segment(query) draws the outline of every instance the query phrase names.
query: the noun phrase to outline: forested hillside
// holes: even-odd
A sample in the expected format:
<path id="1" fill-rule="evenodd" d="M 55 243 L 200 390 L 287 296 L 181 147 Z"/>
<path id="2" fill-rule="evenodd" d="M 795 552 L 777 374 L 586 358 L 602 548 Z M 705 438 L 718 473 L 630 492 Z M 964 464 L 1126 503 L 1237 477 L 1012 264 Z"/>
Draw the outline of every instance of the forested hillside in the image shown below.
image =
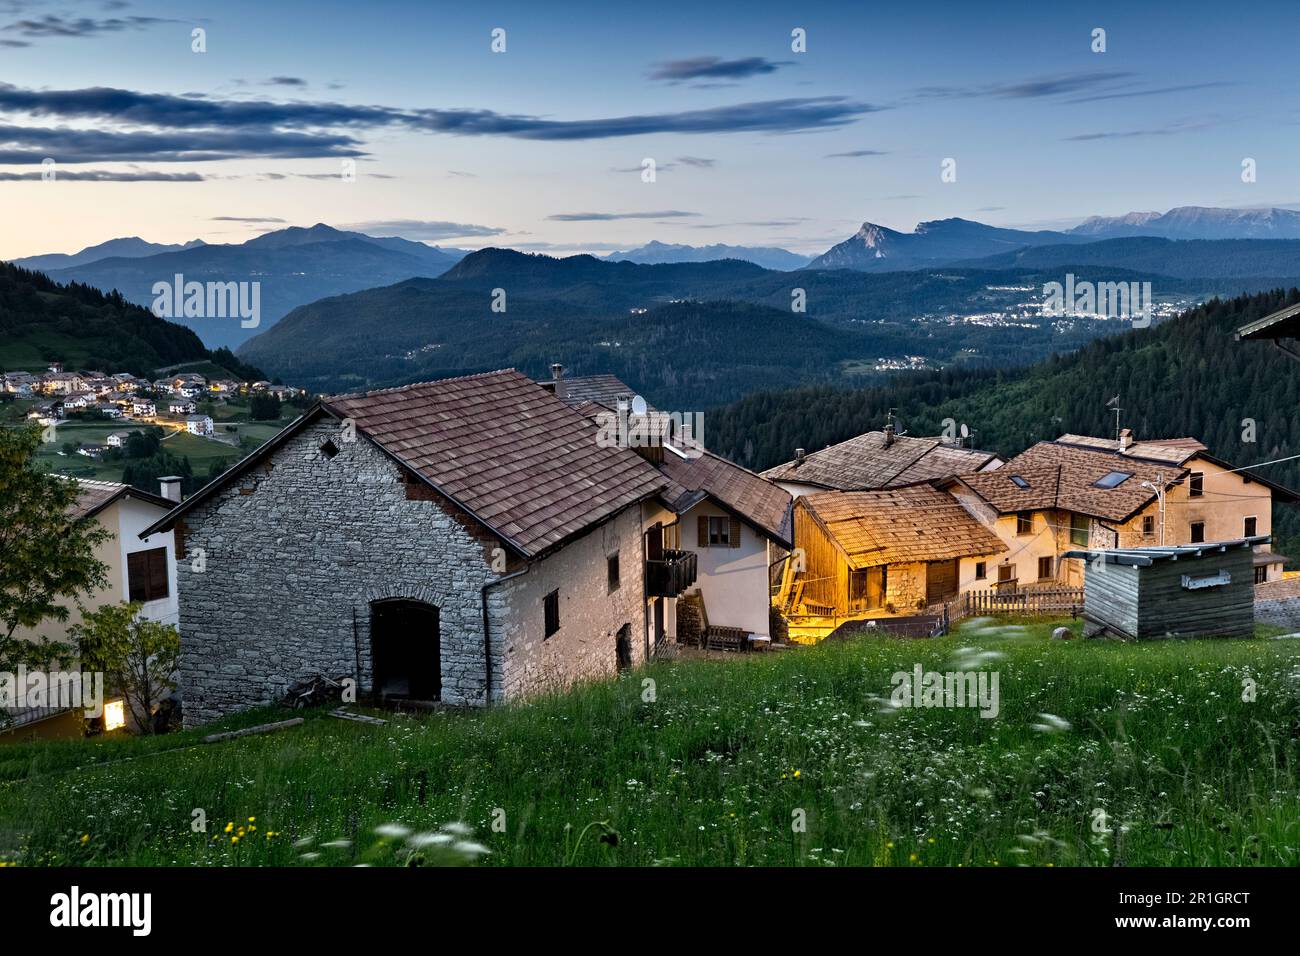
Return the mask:
<path id="1" fill-rule="evenodd" d="M 901 428 L 916 436 L 940 434 L 945 418 L 970 427 L 975 445 L 1009 455 L 1066 432 L 1105 436 L 1114 434 L 1116 416 L 1106 403 L 1118 394 L 1122 423 L 1142 438 L 1193 436 L 1205 442 L 1213 453 L 1239 466 L 1300 454 L 1300 365 L 1267 343 L 1236 342 L 1235 328 L 1300 300 L 1300 289 L 1212 301 L 1157 327 L 1096 340 L 1072 355 L 1052 357 L 1024 370 L 998 373 L 951 371 L 935 374 L 900 376 L 886 386 L 861 389 L 814 388 L 757 394 L 707 414 L 706 439 L 712 449 L 760 470 L 790 458 L 796 446 L 814 450 L 882 425 L 890 408 L 896 409 Z M 1279 506 L 1275 513 L 1280 550 L 1300 558 L 1300 506 Z M 1260 468 L 1261 475 L 1300 490 L 1300 460 Z M 1254 422 L 1254 442 L 1246 439 Z"/>
<path id="2" fill-rule="evenodd" d="M 184 326 L 157 318 L 148 310 L 128 302 L 118 292 L 106 293 L 79 283 L 60 284 L 39 273 L 0 262 L 0 369 L 40 369 L 56 359 L 71 368 L 92 368 L 108 372 L 124 371 L 146 376 L 160 366 L 208 358 L 209 353 L 197 335 Z"/>

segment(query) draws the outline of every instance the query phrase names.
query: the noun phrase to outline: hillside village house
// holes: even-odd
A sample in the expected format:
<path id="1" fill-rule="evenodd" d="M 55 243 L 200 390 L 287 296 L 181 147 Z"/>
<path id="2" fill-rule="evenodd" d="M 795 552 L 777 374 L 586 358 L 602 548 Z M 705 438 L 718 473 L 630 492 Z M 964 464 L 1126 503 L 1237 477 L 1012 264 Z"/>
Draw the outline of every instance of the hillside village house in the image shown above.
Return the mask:
<path id="1" fill-rule="evenodd" d="M 654 602 L 652 616 L 658 624 L 656 638 L 732 648 L 770 643 L 770 568 L 792 548 L 791 496 L 775 484 L 672 433 L 676 423 L 669 416 L 647 405 L 656 447 L 636 449 L 670 481 L 660 498 L 663 506 L 646 538 L 650 572 L 647 584 Z M 541 385 L 595 421 L 621 415 L 631 428 L 636 417 L 631 408 L 633 391 L 615 376 L 607 374 L 564 378 L 562 366 L 552 366 L 554 379 Z"/>
<path id="2" fill-rule="evenodd" d="M 880 431 L 869 432 L 809 454 L 798 448 L 794 459 L 763 472 L 763 477 L 775 482 L 795 497 L 824 490 L 858 491 L 897 487 L 999 468 L 1003 461 L 997 454 L 964 447 L 937 437 L 921 438 L 898 435 L 892 423 Z"/>
<path id="3" fill-rule="evenodd" d="M 211 416 L 201 415 L 190 415 L 185 419 L 186 431 L 190 433 L 201 436 L 211 436 L 214 432 L 214 424 Z"/>
<path id="4" fill-rule="evenodd" d="M 202 574 L 180 564 L 182 675 L 186 723 L 193 724 L 282 696 L 288 686 L 313 674 L 357 675 L 360 690 L 375 696 L 478 705 L 563 686 L 639 663 L 652 653 L 645 566 L 643 509 L 669 482 L 636 453 L 598 444 L 594 423 L 516 371 L 503 371 L 321 400 L 274 439 L 175 509 L 151 530 L 177 529 L 184 551 L 205 554 Z"/>
<path id="5" fill-rule="evenodd" d="M 196 403 L 191 399 L 170 399 L 167 406 L 169 414 L 178 415 L 192 415 L 196 410 Z"/>
<path id="6" fill-rule="evenodd" d="M 108 586 L 92 594 L 81 595 L 77 601 L 64 602 L 71 612 L 67 623 L 48 619 L 33 629 L 18 629 L 16 636 L 29 640 L 42 638 L 59 642 L 69 641 L 69 628 L 81 620 L 77 604 L 89 610 L 124 601 L 141 601 L 141 617 L 174 625 L 178 619 L 174 537 L 171 531 L 145 532 L 178 503 L 180 496 L 180 478 L 165 478 L 161 480 L 163 494 L 152 494 L 130 486 L 111 482 L 78 480 L 78 499 L 70 517 L 95 520 L 113 535 L 95 549 L 95 557 L 107 566 Z M 0 740 L 80 736 L 83 728 L 81 712 L 46 708 L 31 708 L 13 712 L 14 726 L 0 736 Z M 114 729 L 114 713 L 125 721 L 125 713 L 116 708 L 108 717 L 106 729 Z"/>
<path id="7" fill-rule="evenodd" d="M 1294 492 L 1209 455 L 1202 443 L 1191 438 L 1136 441 L 1127 429 L 1115 440 L 1067 434 L 1052 442 L 1038 443 L 993 472 L 958 477 L 941 483 L 972 515 L 1000 538 L 1006 554 L 999 559 L 989 585 L 1008 589 L 1083 583 L 1082 561 L 1062 557 L 1071 549 L 1105 550 L 1234 540 L 1270 534 L 1273 501 L 1295 502 Z M 1280 578 L 1285 558 L 1262 546 L 1255 556 L 1255 579 L 1260 582 Z"/>
<path id="8" fill-rule="evenodd" d="M 877 491 L 826 491 L 802 495 L 794 502 L 794 538 L 801 559 L 792 585 L 798 595 L 793 602 L 806 613 L 828 617 L 869 616 L 869 612 L 906 614 L 939 605 L 957 596 L 962 589 L 981 581 L 1004 546 L 999 538 L 973 518 L 954 498 L 927 483 Z"/>

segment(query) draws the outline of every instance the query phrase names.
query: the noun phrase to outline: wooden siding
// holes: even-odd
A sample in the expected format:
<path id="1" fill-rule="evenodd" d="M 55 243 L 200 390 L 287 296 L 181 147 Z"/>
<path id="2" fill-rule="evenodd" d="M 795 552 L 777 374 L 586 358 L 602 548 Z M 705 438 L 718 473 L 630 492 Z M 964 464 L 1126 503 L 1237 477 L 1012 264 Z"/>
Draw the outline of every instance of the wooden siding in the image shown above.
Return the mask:
<path id="1" fill-rule="evenodd" d="M 1159 560 L 1147 567 L 1088 563 L 1085 579 L 1085 614 L 1089 619 L 1089 630 L 1095 632 L 1097 623 L 1104 624 L 1123 635 L 1141 638 L 1212 636 L 1251 636 L 1254 632 L 1254 595 L 1252 550 L 1240 547 L 1198 558 L 1184 557 L 1177 560 Z M 1226 570 L 1231 576 L 1230 584 L 1200 589 L 1185 589 L 1181 583 L 1184 574 L 1207 575 Z"/>

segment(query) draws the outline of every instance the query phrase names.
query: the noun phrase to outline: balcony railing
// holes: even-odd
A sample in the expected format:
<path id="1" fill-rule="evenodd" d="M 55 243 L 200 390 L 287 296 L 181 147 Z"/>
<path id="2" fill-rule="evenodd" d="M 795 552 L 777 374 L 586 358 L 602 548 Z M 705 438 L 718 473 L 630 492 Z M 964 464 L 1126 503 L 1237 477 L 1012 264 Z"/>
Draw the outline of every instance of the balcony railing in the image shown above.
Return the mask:
<path id="1" fill-rule="evenodd" d="M 661 560 L 646 560 L 646 586 L 648 595 L 654 597 L 676 597 L 696 582 L 697 573 L 697 555 L 693 551 L 665 549 Z"/>

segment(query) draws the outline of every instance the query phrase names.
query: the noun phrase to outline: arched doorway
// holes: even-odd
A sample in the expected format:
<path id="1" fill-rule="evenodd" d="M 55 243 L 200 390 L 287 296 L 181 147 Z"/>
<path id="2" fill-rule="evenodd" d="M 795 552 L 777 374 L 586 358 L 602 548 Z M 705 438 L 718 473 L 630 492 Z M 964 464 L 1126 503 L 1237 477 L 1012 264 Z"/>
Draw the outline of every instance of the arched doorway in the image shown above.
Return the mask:
<path id="1" fill-rule="evenodd" d="M 380 698 L 397 698 L 426 701 L 439 701 L 441 694 L 441 676 L 439 608 L 417 600 L 391 599 L 372 602 L 370 636 L 374 695 Z"/>

